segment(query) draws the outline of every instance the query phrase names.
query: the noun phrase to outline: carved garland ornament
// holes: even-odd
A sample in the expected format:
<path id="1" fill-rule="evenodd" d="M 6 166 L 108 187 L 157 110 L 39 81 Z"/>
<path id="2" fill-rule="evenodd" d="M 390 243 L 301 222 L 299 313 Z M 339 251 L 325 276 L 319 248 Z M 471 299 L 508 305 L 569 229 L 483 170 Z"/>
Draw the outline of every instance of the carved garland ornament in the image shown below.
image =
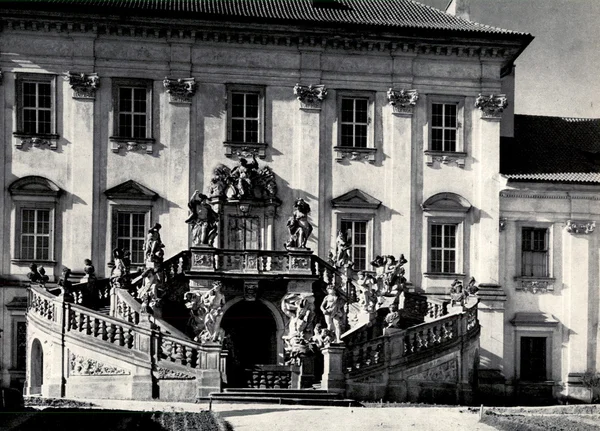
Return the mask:
<path id="1" fill-rule="evenodd" d="M 403 114 L 412 114 L 415 105 L 419 98 L 417 90 L 395 90 L 390 88 L 387 93 L 388 102 L 393 108 L 394 113 Z"/>
<path id="2" fill-rule="evenodd" d="M 54 137 L 48 137 L 28 136 L 22 135 L 24 136 L 16 136 L 16 142 L 15 144 L 16 148 L 21 149 L 27 145 L 32 146 L 37 148 L 43 146 L 48 146 L 50 149 L 55 150 L 57 149 L 58 136 Z"/>
<path id="3" fill-rule="evenodd" d="M 78 99 L 95 99 L 95 94 L 100 84 L 100 79 L 97 73 L 90 74 L 66 72 L 65 80 L 67 81 L 73 90 L 73 98 Z"/>
<path id="4" fill-rule="evenodd" d="M 129 375 L 130 372 L 121 368 L 104 364 L 104 363 L 97 361 L 93 359 L 87 358 L 71 353 L 70 358 L 70 375 Z"/>
<path id="5" fill-rule="evenodd" d="M 187 78 L 173 79 L 165 77 L 163 84 L 170 97 L 170 103 L 191 103 L 191 100 L 195 93 L 197 86 L 194 78 Z"/>
<path id="6" fill-rule="evenodd" d="M 184 380 L 193 380 L 197 378 L 192 375 L 185 373 L 177 371 L 170 370 L 159 367 L 157 371 L 157 379 Z"/>
<path id="7" fill-rule="evenodd" d="M 596 224 L 595 221 L 576 221 L 568 220 L 566 224 L 566 229 L 568 233 L 575 234 L 587 234 L 592 233 L 595 229 Z"/>
<path id="8" fill-rule="evenodd" d="M 554 291 L 553 280 L 518 280 L 516 290 L 533 293 L 533 294 L 553 292 Z"/>
<path id="9" fill-rule="evenodd" d="M 321 109 L 321 105 L 323 101 L 327 95 L 327 88 L 323 85 L 304 85 L 296 84 L 293 90 L 294 94 L 300 102 L 301 106 L 301 109 L 312 109 L 317 110 Z"/>
<path id="10" fill-rule="evenodd" d="M 482 118 L 497 119 L 501 118 L 501 114 L 508 105 L 506 95 L 502 94 L 496 95 L 492 94 L 488 96 L 483 96 L 480 93 L 475 102 L 475 106 L 482 111 Z"/>

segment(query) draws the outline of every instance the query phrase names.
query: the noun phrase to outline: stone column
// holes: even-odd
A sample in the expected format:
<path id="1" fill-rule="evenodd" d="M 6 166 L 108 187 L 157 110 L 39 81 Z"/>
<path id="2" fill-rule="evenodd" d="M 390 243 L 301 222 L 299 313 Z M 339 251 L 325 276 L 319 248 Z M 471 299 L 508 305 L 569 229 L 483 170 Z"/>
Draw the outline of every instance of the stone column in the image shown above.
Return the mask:
<path id="1" fill-rule="evenodd" d="M 387 94 L 389 109 L 391 128 L 391 134 L 392 138 L 389 143 L 384 142 L 384 152 L 389 155 L 389 159 L 384 162 L 392 164 L 385 170 L 386 174 L 385 184 L 386 188 L 385 195 L 389 208 L 404 209 L 391 214 L 391 223 L 387 224 L 386 232 L 382 232 L 383 241 L 381 253 L 394 255 L 405 254 L 411 259 L 411 232 L 414 227 L 410 210 L 413 197 L 413 179 L 412 122 L 413 112 L 419 96 L 416 90 L 410 90 L 398 87 L 390 89 Z M 407 266 L 405 276 L 410 279 L 410 266 Z"/>
<path id="2" fill-rule="evenodd" d="M 322 348 L 322 353 L 324 357 L 324 369 L 321 384 L 321 388 L 330 392 L 340 394 L 344 394 L 346 390 L 345 376 L 343 370 L 343 355 L 345 348 L 342 344 L 331 344 Z"/>
<path id="3" fill-rule="evenodd" d="M 70 113 L 69 129 L 65 131 L 65 137 L 71 144 L 66 149 L 70 154 L 70 193 L 68 197 L 71 201 L 66 204 L 73 209 L 64 213 L 63 226 L 64 232 L 63 237 L 65 242 L 62 251 L 65 265 L 71 268 L 83 268 L 83 259 L 90 258 L 96 266 L 100 266 L 100 262 L 95 262 L 92 248 L 95 234 L 89 229 L 93 224 L 95 201 L 96 174 L 95 169 L 96 161 L 94 141 L 95 105 L 96 89 L 101 79 L 94 73 L 71 73 L 66 76 L 67 86 L 65 93 L 65 111 Z"/>
<path id="4" fill-rule="evenodd" d="M 589 401 L 589 392 L 581 383 L 580 376 L 593 366 L 594 358 L 593 344 L 596 340 L 596 334 L 592 333 L 594 316 L 590 315 L 590 290 L 598 285 L 598 257 L 593 255 L 593 250 L 597 249 L 597 235 L 594 231 L 596 222 L 590 221 L 577 221 L 569 220 L 563 234 L 564 246 L 563 257 L 563 274 L 564 292 L 568 297 L 566 322 L 564 322 L 568 329 L 568 344 L 566 370 L 568 374 L 567 379 L 567 395 L 572 398 L 580 399 Z"/>

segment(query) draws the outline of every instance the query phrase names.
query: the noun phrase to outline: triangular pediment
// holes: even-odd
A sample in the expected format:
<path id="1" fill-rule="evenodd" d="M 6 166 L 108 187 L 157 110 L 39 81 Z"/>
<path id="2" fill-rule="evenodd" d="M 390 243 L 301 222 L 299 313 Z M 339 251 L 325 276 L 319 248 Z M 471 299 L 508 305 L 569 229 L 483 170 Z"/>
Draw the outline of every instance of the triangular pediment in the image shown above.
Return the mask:
<path id="1" fill-rule="evenodd" d="M 332 199 L 331 203 L 334 208 L 364 208 L 377 209 L 381 205 L 381 201 L 378 200 L 372 196 L 358 189 L 354 189 L 336 198 Z"/>
<path id="2" fill-rule="evenodd" d="M 133 180 L 129 180 L 121 184 L 111 188 L 105 191 L 105 195 L 110 199 L 120 199 L 155 200 L 158 198 L 158 194 L 145 186 Z"/>
<path id="3" fill-rule="evenodd" d="M 8 188 L 11 195 L 26 195 L 49 196 L 59 196 L 63 191 L 53 182 L 43 177 L 37 176 L 26 176 L 28 177 L 21 178 L 13 182 Z"/>

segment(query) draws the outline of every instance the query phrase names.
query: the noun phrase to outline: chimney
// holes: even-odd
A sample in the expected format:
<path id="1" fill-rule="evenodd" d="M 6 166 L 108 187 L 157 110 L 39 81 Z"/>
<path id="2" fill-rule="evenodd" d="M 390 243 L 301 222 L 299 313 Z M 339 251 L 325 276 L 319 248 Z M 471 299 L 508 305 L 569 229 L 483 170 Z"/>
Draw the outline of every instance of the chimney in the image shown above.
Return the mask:
<path id="1" fill-rule="evenodd" d="M 470 15 L 469 0 L 450 0 L 446 8 L 446 13 L 450 14 L 463 19 L 470 20 Z"/>

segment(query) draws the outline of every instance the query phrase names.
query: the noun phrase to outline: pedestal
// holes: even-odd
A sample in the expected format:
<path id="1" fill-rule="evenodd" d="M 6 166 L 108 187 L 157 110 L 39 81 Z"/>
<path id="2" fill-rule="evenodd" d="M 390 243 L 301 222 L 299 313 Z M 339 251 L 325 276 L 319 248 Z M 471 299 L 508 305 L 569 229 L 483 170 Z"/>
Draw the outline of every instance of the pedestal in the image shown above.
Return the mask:
<path id="1" fill-rule="evenodd" d="M 342 344 L 332 344 L 323 348 L 322 351 L 324 358 L 324 370 L 321 384 L 321 388 L 333 393 L 344 394 L 346 389 L 345 376 L 343 372 L 343 355 L 345 348 Z"/>

